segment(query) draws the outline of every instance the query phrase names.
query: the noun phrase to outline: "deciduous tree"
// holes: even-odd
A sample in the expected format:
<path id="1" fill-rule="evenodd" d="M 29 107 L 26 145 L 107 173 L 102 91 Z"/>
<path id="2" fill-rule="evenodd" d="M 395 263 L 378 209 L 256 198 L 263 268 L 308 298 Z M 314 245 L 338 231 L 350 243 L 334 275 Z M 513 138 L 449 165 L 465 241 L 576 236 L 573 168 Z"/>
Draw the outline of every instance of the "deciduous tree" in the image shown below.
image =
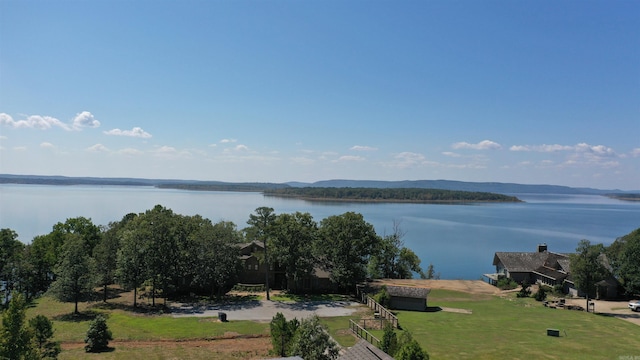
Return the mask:
<path id="1" fill-rule="evenodd" d="M 350 212 L 340 215 L 329 216 L 321 221 L 319 232 L 320 237 L 316 247 L 316 253 L 325 268 L 331 272 L 331 281 L 343 290 L 353 291 L 356 284 L 366 279 L 366 266 L 379 240 L 372 225 L 366 222 L 361 214 Z"/>
<path id="2" fill-rule="evenodd" d="M 571 271 L 576 287 L 585 293 L 586 301 L 586 309 L 589 310 L 589 298 L 596 292 L 596 284 L 605 278 L 608 272 L 603 263 L 602 257 L 604 253 L 604 246 L 601 244 L 592 245 L 588 240 L 580 240 L 575 254 L 570 254 L 570 265 Z"/>
<path id="3" fill-rule="evenodd" d="M 317 315 L 301 320 L 292 343 L 291 355 L 303 356 L 305 360 L 331 360 L 337 358 L 338 354 L 338 349 L 337 345 L 329 335 L 325 327 L 321 324 Z"/>
<path id="4" fill-rule="evenodd" d="M 265 267 L 266 268 L 265 275 L 265 282 L 266 296 L 267 300 L 270 300 L 269 287 L 269 271 L 270 273 L 269 257 L 267 243 L 272 231 L 271 225 L 276 218 L 273 208 L 267 207 L 260 207 L 255 210 L 255 214 L 251 214 L 247 223 L 250 227 L 247 233 L 251 234 L 254 239 L 263 242 Z"/>
<path id="5" fill-rule="evenodd" d="M 78 302 L 88 297 L 93 291 L 94 279 L 92 258 L 87 254 L 84 240 L 79 236 L 75 234 L 68 234 L 67 239 L 63 246 L 63 252 L 60 260 L 55 269 L 56 279 L 51 286 L 50 293 L 60 301 L 71 302 L 75 303 L 74 314 L 78 314 Z"/>

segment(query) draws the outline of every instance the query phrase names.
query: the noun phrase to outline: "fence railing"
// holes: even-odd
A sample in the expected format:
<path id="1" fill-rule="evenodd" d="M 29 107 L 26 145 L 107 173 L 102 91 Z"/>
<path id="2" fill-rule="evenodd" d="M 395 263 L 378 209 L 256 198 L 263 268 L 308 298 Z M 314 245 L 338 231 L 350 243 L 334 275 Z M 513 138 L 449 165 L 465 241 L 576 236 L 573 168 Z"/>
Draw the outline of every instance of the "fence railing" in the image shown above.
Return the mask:
<path id="1" fill-rule="evenodd" d="M 373 345 L 377 347 L 379 347 L 380 340 L 378 339 L 366 330 L 352 320 L 349 320 L 349 325 L 352 332 L 357 336 L 367 341 Z"/>
<path id="2" fill-rule="evenodd" d="M 378 303 L 371 297 L 367 296 L 367 306 L 374 310 L 374 312 L 379 314 L 380 317 L 390 322 L 394 328 L 399 328 L 399 322 L 397 317 L 387 309 Z"/>

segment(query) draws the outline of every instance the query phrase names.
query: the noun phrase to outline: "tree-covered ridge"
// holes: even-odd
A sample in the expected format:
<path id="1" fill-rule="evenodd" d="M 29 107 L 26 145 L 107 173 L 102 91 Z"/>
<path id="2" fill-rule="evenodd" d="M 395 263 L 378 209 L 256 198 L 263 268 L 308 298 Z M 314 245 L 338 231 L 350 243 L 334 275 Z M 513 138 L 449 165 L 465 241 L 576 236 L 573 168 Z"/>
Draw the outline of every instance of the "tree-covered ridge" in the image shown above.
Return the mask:
<path id="1" fill-rule="evenodd" d="M 620 200 L 629 201 L 640 201 L 640 193 L 621 193 L 619 194 L 607 194 L 608 197 Z"/>
<path id="2" fill-rule="evenodd" d="M 471 202 L 521 202 L 517 197 L 485 192 L 474 192 L 433 189 L 407 188 L 351 188 L 347 187 L 337 188 L 324 187 L 320 188 L 314 187 L 307 187 L 303 188 L 292 188 L 272 189 L 263 191 L 265 195 L 298 198 L 309 200 L 365 201 L 378 202 L 405 202 L 428 203 Z"/>

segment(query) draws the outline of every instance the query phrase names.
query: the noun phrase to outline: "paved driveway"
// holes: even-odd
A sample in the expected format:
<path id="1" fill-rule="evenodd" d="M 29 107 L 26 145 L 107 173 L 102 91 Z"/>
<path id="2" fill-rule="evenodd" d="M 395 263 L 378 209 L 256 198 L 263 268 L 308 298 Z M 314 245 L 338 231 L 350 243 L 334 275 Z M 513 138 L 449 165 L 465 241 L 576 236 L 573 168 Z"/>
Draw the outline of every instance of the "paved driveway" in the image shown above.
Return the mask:
<path id="1" fill-rule="evenodd" d="M 298 302 L 285 302 L 261 300 L 254 300 L 227 304 L 220 304 L 206 305 L 194 304 L 174 303 L 171 307 L 172 316 L 177 317 L 217 317 L 219 312 L 223 312 L 227 314 L 227 320 L 239 320 L 270 321 L 277 312 L 281 312 L 287 319 L 291 319 L 295 317 L 299 319 L 308 317 L 315 314 L 321 317 L 348 316 L 355 312 L 361 304 L 356 302 L 342 301 L 320 301 Z"/>

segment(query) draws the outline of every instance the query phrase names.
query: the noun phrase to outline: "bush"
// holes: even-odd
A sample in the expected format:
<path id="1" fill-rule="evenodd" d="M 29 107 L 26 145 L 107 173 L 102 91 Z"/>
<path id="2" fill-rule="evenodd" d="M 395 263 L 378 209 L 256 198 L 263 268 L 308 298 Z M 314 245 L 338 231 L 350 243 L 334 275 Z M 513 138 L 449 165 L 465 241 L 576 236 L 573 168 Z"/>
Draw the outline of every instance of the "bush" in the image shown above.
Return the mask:
<path id="1" fill-rule="evenodd" d="M 554 296 L 560 297 L 565 296 L 564 292 L 564 288 L 562 284 L 557 284 L 553 286 L 553 288 L 552 292 Z"/>
<path id="2" fill-rule="evenodd" d="M 543 301 L 546 299 L 547 295 L 547 290 L 545 290 L 546 287 L 544 286 L 540 286 L 538 291 L 536 292 L 534 296 L 535 300 L 539 301 Z"/>
<path id="3" fill-rule="evenodd" d="M 383 286 L 379 292 L 373 297 L 376 302 L 377 302 L 384 307 L 388 309 L 390 308 L 390 295 L 388 294 L 386 286 Z"/>
<path id="4" fill-rule="evenodd" d="M 388 322 L 386 322 L 384 327 L 384 331 L 382 339 L 380 343 L 380 348 L 386 353 L 392 356 L 394 355 L 398 348 L 398 341 L 397 336 L 392 325 Z"/>
<path id="5" fill-rule="evenodd" d="M 504 277 L 499 279 L 496 285 L 499 289 L 504 290 L 508 290 L 515 289 L 518 285 L 514 280 L 509 278 Z"/>
<path id="6" fill-rule="evenodd" d="M 104 351 L 109 349 L 108 346 L 109 341 L 113 339 L 111 331 L 107 327 L 105 316 L 99 315 L 91 322 L 84 341 L 86 342 L 85 349 L 86 352 L 99 352 Z"/>
<path id="7" fill-rule="evenodd" d="M 527 281 L 523 282 L 521 290 L 515 295 L 519 298 L 521 298 L 530 297 L 531 293 L 530 286 Z"/>

